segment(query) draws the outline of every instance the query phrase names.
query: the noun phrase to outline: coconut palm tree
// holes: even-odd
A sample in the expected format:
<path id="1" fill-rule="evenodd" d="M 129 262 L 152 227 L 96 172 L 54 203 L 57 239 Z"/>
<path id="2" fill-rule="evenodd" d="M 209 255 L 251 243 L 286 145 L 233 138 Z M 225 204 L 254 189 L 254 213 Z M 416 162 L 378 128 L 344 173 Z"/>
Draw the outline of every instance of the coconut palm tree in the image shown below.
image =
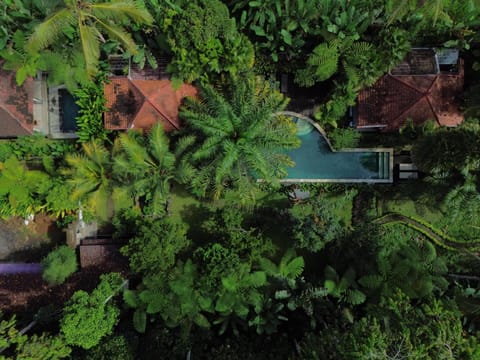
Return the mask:
<path id="1" fill-rule="evenodd" d="M 63 171 L 67 178 L 69 183 L 73 186 L 72 199 L 84 202 L 102 219 L 106 219 L 111 208 L 112 200 L 115 209 L 124 208 L 133 205 L 132 199 L 127 188 L 116 182 L 113 176 L 113 162 L 111 154 L 99 141 L 82 144 L 83 149 L 83 153 L 75 153 L 66 155 L 66 161 L 69 166 Z"/>
<path id="2" fill-rule="evenodd" d="M 44 207 L 41 202 L 41 199 L 49 188 L 50 182 L 49 176 L 44 172 L 37 170 L 29 170 L 24 162 L 19 160 L 14 156 L 12 156 L 5 161 L 0 163 L 0 215 L 5 217 L 18 215 L 23 216 L 34 214 L 39 211 Z"/>
<path id="3" fill-rule="evenodd" d="M 137 54 L 137 48 L 131 36 L 124 27 L 131 21 L 140 24 L 150 25 L 154 20 L 146 9 L 137 0 L 112 0 L 100 3 L 94 0 L 64 0 L 64 6 L 54 12 L 41 23 L 35 27 L 28 41 L 27 49 L 34 53 L 47 48 L 62 40 L 70 40 L 72 28 L 77 32 L 74 41 L 78 41 L 83 53 L 86 71 L 89 76 L 93 76 L 97 71 L 100 54 L 100 42 L 106 42 L 104 34 L 117 41 L 131 54 Z"/>
<path id="4" fill-rule="evenodd" d="M 280 93 L 270 88 L 265 81 L 253 77 L 249 77 L 220 92 L 207 84 L 200 89 L 200 99 L 188 99 L 186 105 L 181 110 L 180 115 L 187 123 L 190 134 L 182 138 L 177 144 L 177 152 L 183 155 L 181 159 L 193 165 L 197 173 L 191 180 L 192 189 L 200 196 L 213 195 L 214 200 L 232 190 L 236 190 L 236 198 L 242 194 L 243 200 L 254 199 L 257 179 L 261 178 L 269 182 L 286 176 L 286 166 L 293 166 L 292 162 L 284 150 L 298 146 L 300 142 L 297 136 L 294 124 L 287 118 L 276 113 L 285 108 L 287 102 Z"/>
<path id="5" fill-rule="evenodd" d="M 122 183 L 128 184 L 131 192 L 137 199 L 141 199 L 145 201 L 147 205 L 144 211 L 157 215 L 164 212 L 169 189 L 170 180 L 172 180 L 177 172 L 177 168 L 175 164 L 175 156 L 169 150 L 169 142 L 164 132 L 161 123 L 154 126 L 146 137 L 136 131 L 120 134 L 114 146 L 119 150 L 114 160 L 114 172 Z"/>

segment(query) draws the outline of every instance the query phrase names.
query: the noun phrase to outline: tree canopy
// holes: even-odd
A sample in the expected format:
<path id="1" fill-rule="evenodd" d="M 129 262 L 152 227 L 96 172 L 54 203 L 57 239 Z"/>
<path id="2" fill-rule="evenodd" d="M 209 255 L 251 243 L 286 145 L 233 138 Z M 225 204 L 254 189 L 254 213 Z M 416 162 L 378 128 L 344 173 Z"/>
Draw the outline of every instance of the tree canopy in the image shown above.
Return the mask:
<path id="1" fill-rule="evenodd" d="M 280 93 L 272 90 L 267 82 L 254 77 L 248 77 L 240 81 L 233 83 L 224 92 L 219 92 L 209 85 L 200 87 L 201 100 L 189 99 L 180 114 L 187 124 L 190 134 L 181 138 L 176 146 L 183 150 L 183 161 L 191 164 L 196 170 L 196 175 L 192 180 L 191 186 L 198 195 L 219 198 L 228 190 L 236 189 L 239 196 L 246 199 L 255 197 L 255 184 L 258 178 L 270 182 L 280 179 L 286 175 L 286 166 L 293 166 L 292 162 L 283 151 L 299 145 L 294 124 L 286 117 L 277 113 L 285 108 L 287 102 Z"/>

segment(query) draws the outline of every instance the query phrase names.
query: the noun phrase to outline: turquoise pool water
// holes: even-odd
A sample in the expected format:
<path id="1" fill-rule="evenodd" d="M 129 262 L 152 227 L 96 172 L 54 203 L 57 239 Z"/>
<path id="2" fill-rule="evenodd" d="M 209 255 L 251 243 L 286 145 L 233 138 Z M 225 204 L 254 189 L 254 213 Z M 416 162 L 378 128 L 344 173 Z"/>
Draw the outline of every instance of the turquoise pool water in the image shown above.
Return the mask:
<path id="1" fill-rule="evenodd" d="M 66 89 L 58 89 L 59 95 L 60 117 L 60 124 L 62 132 L 75 132 L 77 129 L 76 118 L 79 114 L 79 106 L 76 104 L 75 99 Z"/>
<path id="2" fill-rule="evenodd" d="M 343 151 L 333 152 L 322 134 L 314 127 L 306 121 L 298 118 L 292 118 L 297 123 L 298 135 L 301 140 L 301 147 L 286 152 L 295 163 L 294 168 L 288 168 L 288 175 L 286 179 L 304 179 L 333 180 L 342 180 L 363 181 L 388 180 L 390 176 L 390 152 L 374 151 Z"/>

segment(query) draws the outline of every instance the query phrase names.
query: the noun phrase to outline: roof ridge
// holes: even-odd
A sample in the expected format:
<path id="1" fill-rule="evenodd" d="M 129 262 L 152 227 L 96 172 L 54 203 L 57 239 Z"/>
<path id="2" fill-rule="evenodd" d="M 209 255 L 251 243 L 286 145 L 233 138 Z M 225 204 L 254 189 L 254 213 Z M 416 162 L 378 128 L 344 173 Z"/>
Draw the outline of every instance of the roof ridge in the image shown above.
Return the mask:
<path id="1" fill-rule="evenodd" d="M 396 76 L 388 74 L 389 77 L 410 89 L 411 91 L 412 89 L 414 93 L 418 95 L 418 97 L 413 101 L 408 104 L 400 111 L 396 117 L 392 118 L 393 121 L 396 121 L 398 119 L 405 113 L 409 110 L 415 107 L 422 99 L 425 95 L 425 94 L 411 85 L 406 82 L 399 79 Z"/>
<path id="2" fill-rule="evenodd" d="M 129 81 L 134 85 L 137 90 L 141 92 L 144 98 L 144 102 L 148 102 L 155 110 L 177 130 L 179 129 L 177 125 L 169 116 L 165 115 L 165 114 L 155 103 L 151 101 L 150 97 L 145 94 L 145 93 L 138 84 L 135 83 L 138 81 L 152 81 L 159 82 L 163 80 L 152 80 L 134 79 L 130 79 L 129 77 Z M 143 107 L 144 103 L 139 108 L 139 112 L 142 107 Z M 135 116 L 135 118 L 138 113 L 138 111 Z"/>
<path id="3" fill-rule="evenodd" d="M 402 80 L 397 76 L 389 74 L 387 75 L 390 76 L 395 80 L 408 87 L 418 93 L 422 96 L 424 96 L 424 93 L 419 90 L 410 84 Z M 431 83 L 430 85 L 429 89 L 431 87 Z M 406 75 L 409 76 L 411 75 Z"/>
<path id="4" fill-rule="evenodd" d="M 134 115 L 132 117 L 132 122 L 129 124 L 127 124 L 127 130 L 132 126 L 135 120 L 135 119 L 144 105 L 146 97 L 142 91 L 135 85 L 130 77 L 126 77 L 125 80 L 126 78 L 127 83 L 133 85 L 134 89 L 136 89 L 143 97 L 143 99 L 141 103 L 136 109 L 136 111 Z"/>
<path id="5" fill-rule="evenodd" d="M 409 106 L 403 109 L 396 117 L 391 120 L 395 121 L 398 120 L 404 114 L 408 111 L 415 107 L 420 101 L 424 99 L 424 96 L 426 99 L 426 96 L 423 95 L 421 96 Z"/>
<path id="6" fill-rule="evenodd" d="M 435 119 L 439 126 L 441 126 L 439 119 L 439 117 L 434 107 L 433 106 L 430 98 L 431 94 L 431 90 L 439 78 L 439 74 L 437 74 L 432 82 L 429 87 L 426 93 L 425 97 L 431 110 L 434 115 Z"/>
<path id="7" fill-rule="evenodd" d="M 419 102 L 425 98 L 435 118 L 436 122 L 440 125 L 439 118 L 430 100 L 429 95 L 430 91 L 436 82 L 440 74 L 435 75 L 428 88 L 425 92 L 421 92 L 421 91 L 410 84 L 397 78 L 398 77 L 388 74 L 393 78 L 402 84 L 405 85 L 420 95 L 417 100 L 412 103 L 408 106 L 403 109 L 393 120 L 396 121 L 408 111 L 415 107 Z M 431 75 L 421 75 L 424 76 L 433 76 Z"/>
<path id="8" fill-rule="evenodd" d="M 30 134 L 34 133 L 33 132 L 33 130 L 28 127 L 27 126 L 25 123 L 20 120 L 4 105 L 1 105 L 0 103 L 0 109 L 1 109 L 7 112 L 10 116 L 13 119 L 25 130 Z"/>

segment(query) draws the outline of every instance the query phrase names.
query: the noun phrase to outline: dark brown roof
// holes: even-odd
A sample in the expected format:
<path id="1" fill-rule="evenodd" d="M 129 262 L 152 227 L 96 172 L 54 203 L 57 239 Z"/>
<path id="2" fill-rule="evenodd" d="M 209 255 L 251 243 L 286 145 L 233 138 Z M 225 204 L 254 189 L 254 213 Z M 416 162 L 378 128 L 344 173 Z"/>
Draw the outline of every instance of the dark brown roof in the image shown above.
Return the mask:
<path id="1" fill-rule="evenodd" d="M 31 134 L 33 130 L 33 79 L 28 77 L 21 87 L 16 85 L 15 78 L 15 73 L 11 71 L 7 71 L 3 69 L 3 65 L 0 61 L 0 137 L 5 138 Z"/>
<path id="2" fill-rule="evenodd" d="M 80 263 L 81 269 L 88 268 L 100 268 L 111 271 L 122 271 L 126 269 L 128 261 L 119 251 L 120 246 L 115 244 L 99 244 L 95 245 L 79 245 Z"/>
<path id="3" fill-rule="evenodd" d="M 463 69 L 461 65 L 459 74 L 446 74 L 411 76 L 401 76 L 385 75 L 372 86 L 361 91 L 358 98 L 358 111 L 357 128 L 379 127 L 386 131 L 398 129 L 403 126 L 408 118 L 412 119 L 415 124 L 420 124 L 428 120 L 434 120 L 439 126 L 455 126 L 461 123 L 464 119 L 456 100 L 463 90 Z"/>
<path id="4" fill-rule="evenodd" d="M 188 96 L 196 96 L 197 92 L 196 88 L 190 85 L 184 84 L 177 90 L 173 89 L 171 81 L 167 80 L 139 80 L 122 77 L 120 78 L 111 78 L 111 80 L 105 87 L 106 105 L 109 110 L 105 114 L 105 128 L 111 130 L 142 129 L 148 130 L 156 123 L 160 121 L 162 122 L 166 131 L 180 128 L 180 123 L 178 114 L 178 110 L 184 98 Z"/>
<path id="5" fill-rule="evenodd" d="M 439 73 L 438 63 L 434 49 L 421 49 L 417 48 L 411 50 L 406 56 L 404 60 L 393 69 L 392 69 L 390 73 L 395 76 L 402 75 L 435 75 Z"/>

